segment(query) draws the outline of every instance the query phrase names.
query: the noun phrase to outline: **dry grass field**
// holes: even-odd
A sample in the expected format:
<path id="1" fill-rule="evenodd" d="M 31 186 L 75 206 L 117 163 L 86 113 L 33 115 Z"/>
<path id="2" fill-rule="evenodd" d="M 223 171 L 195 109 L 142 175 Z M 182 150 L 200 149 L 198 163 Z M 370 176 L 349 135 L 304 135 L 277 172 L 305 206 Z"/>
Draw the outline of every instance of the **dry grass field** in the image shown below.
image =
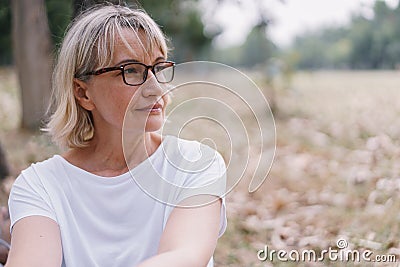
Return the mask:
<path id="1" fill-rule="evenodd" d="M 247 186 L 239 184 L 227 197 L 229 227 L 219 242 L 215 256 L 216 267 L 231 266 L 352 266 L 357 264 L 330 261 L 320 262 L 260 262 L 257 258 L 257 251 L 268 245 L 269 249 L 297 250 L 312 249 L 319 252 L 330 247 L 335 248 L 337 239 L 344 238 L 348 243 L 348 248 L 361 251 L 370 250 L 376 254 L 393 254 L 400 258 L 400 143 L 399 139 L 400 133 L 400 72 L 303 72 L 295 75 L 290 89 L 275 91 L 277 144 L 276 156 L 269 177 L 259 190 L 251 194 L 247 193 Z M 8 191 L 14 177 L 31 162 L 41 160 L 58 151 L 46 138 L 38 133 L 21 132 L 18 128 L 21 110 L 14 71 L 8 69 L 0 70 L 0 142 L 4 145 L 12 168 L 13 176 L 4 183 L 4 192 Z M 397 266 L 393 263 L 364 263 L 357 266 Z M 259 76 L 255 75 L 255 82 L 259 79 L 261 89 L 263 85 Z M 6 197 L 0 198 L 4 205 Z"/>
<path id="2" fill-rule="evenodd" d="M 397 117 L 400 113 L 400 72 L 303 72 L 295 75 L 290 89 L 276 93 L 276 101 L 278 109 L 276 117 L 277 133 L 277 153 L 269 178 L 256 193 L 252 194 L 237 190 L 228 196 L 229 226 L 227 233 L 220 241 L 216 257 L 220 266 L 352 266 L 356 263 L 344 263 L 329 261 L 316 263 L 260 262 L 257 258 L 257 251 L 267 245 L 271 249 L 297 250 L 312 249 L 318 252 L 329 247 L 335 248 L 337 239 L 342 238 L 348 240 L 348 248 L 362 251 L 368 249 L 377 254 L 387 254 L 400 255 L 400 218 L 399 214 L 400 202 L 400 166 L 399 162 L 400 150 L 400 121 Z M 364 263 L 357 266 L 397 266 L 393 263 Z"/>

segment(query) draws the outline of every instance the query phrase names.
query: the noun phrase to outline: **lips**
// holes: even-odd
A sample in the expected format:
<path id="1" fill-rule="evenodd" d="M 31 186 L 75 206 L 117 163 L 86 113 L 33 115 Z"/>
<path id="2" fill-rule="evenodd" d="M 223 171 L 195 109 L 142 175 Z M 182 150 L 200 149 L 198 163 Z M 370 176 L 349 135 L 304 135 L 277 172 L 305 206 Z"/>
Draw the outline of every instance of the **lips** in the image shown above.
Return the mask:
<path id="1" fill-rule="evenodd" d="M 163 106 L 159 103 L 155 103 L 157 104 L 153 105 L 152 109 L 162 109 Z"/>
<path id="2" fill-rule="evenodd" d="M 163 105 L 157 102 L 158 103 L 156 103 L 152 105 L 147 106 L 143 108 L 137 109 L 139 111 L 161 111 L 163 107 Z"/>

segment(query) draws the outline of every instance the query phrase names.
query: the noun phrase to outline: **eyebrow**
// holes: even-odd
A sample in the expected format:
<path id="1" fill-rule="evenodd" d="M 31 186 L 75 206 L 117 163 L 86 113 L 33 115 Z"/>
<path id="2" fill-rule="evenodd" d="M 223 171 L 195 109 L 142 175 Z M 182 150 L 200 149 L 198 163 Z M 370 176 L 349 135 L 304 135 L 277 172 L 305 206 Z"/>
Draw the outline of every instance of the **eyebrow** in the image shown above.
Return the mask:
<path id="1" fill-rule="evenodd" d="M 138 60 L 134 59 L 126 59 L 124 60 L 123 60 L 117 63 L 115 66 L 119 66 L 126 63 L 143 63 Z M 163 57 L 161 56 L 155 59 L 157 60 L 153 61 L 156 62 L 162 60 L 167 60 Z"/>

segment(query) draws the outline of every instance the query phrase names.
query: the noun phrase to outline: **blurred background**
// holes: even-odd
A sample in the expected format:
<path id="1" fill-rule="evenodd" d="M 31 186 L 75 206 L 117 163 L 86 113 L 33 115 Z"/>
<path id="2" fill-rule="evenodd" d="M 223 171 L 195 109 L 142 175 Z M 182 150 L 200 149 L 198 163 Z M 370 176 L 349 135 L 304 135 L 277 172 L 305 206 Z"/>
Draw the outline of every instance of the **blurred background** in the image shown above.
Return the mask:
<path id="1" fill-rule="evenodd" d="M 323 263 L 303 263 L 259 262 L 256 252 L 267 245 L 272 249 L 312 249 L 319 251 L 335 246 L 338 238 L 346 238 L 351 249 L 370 249 L 376 254 L 394 255 L 400 258 L 400 218 L 399 214 L 400 172 L 400 121 L 397 117 L 400 113 L 400 6 L 398 0 L 341 0 L 329 1 L 307 0 L 133 0 L 126 3 L 143 7 L 163 29 L 171 41 L 171 58 L 179 63 L 195 60 L 207 60 L 221 62 L 237 68 L 252 78 L 267 99 L 275 118 L 277 137 L 275 160 L 267 180 L 255 193 L 248 193 L 246 183 L 241 183 L 227 196 L 229 225 L 226 234 L 220 239 L 215 256 L 216 266 L 322 266 Z M 51 92 L 51 72 L 58 47 L 68 24 L 81 10 L 101 1 L 85 0 L 0 0 L 0 175 L 2 182 L 1 204 L 6 205 L 9 189 L 19 172 L 33 162 L 42 160 L 59 151 L 40 130 Z M 369 266 L 394 266 L 393 263 L 373 263 Z M 325 261 L 328 266 L 340 266 L 344 264 Z"/>

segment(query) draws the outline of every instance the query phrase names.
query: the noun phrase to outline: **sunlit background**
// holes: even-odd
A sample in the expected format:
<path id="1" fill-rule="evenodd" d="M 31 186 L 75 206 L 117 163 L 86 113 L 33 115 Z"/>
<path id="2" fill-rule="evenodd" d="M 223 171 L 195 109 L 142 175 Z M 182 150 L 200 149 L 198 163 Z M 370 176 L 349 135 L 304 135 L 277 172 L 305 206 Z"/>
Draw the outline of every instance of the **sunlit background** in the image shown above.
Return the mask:
<path id="1" fill-rule="evenodd" d="M 272 249 L 312 249 L 319 251 L 335 246 L 338 238 L 346 238 L 351 249 L 363 250 L 368 249 L 377 254 L 400 256 L 400 218 L 399 214 L 400 172 L 400 121 L 397 117 L 400 113 L 400 8 L 398 0 L 334 0 L 330 1 L 312 0 L 143 0 L 126 2 L 142 6 L 164 30 L 171 42 L 171 58 L 179 63 L 196 60 L 206 60 L 224 63 L 239 69 L 251 77 L 268 101 L 275 118 L 277 137 L 275 160 L 267 180 L 259 190 L 249 195 L 246 182 L 239 184 L 227 197 L 229 227 L 219 242 L 215 256 L 216 266 L 311 266 L 311 263 L 259 262 L 256 252 L 267 245 Z M 40 1 L 20 0 L 0 0 L 0 128 L 0 141 L 4 153 L 0 153 L 0 176 L 4 176 L 1 203 L 5 205 L 10 186 L 19 172 L 30 164 L 60 152 L 39 130 L 43 113 L 31 117 L 35 94 L 26 100 L 23 94 L 31 91 L 36 81 L 49 78 L 49 73 L 33 76 L 29 69 L 41 60 L 32 63 L 15 60 L 24 53 L 24 44 L 34 45 L 35 39 L 27 40 L 11 30 L 18 19 L 13 16 L 13 10 L 19 3 L 31 13 L 41 9 L 30 8 L 34 2 L 41 2 L 46 11 L 40 15 L 49 31 L 49 57 L 52 62 L 67 25 L 80 10 L 101 1 L 53 0 Z M 252 177 L 253 166 L 245 172 L 245 181 Z M 200 131 L 195 130 L 190 134 L 194 139 L 199 138 Z M 172 102 L 172 108 L 183 100 L 178 96 Z M 338 262 L 324 262 L 332 266 L 343 266 Z M 41 87 L 40 92 L 50 92 L 50 88 Z M 240 146 L 234 153 L 241 154 L 244 148 Z M 394 266 L 393 262 L 378 266 Z M 255 149 L 250 149 L 251 153 L 261 153 Z"/>

